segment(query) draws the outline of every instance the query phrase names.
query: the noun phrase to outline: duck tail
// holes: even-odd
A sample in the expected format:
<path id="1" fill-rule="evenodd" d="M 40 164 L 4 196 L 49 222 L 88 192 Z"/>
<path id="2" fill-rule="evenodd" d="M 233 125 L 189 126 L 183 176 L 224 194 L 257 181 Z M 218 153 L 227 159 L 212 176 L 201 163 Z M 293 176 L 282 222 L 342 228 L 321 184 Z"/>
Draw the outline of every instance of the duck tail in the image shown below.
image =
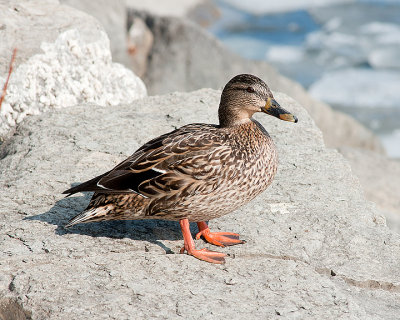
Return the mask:
<path id="1" fill-rule="evenodd" d="M 108 220 L 107 214 L 112 210 L 113 205 L 107 204 L 109 205 L 93 208 L 92 208 L 85 210 L 70 220 L 65 226 L 65 228 L 68 228 L 76 224 L 83 223 L 94 222 Z"/>

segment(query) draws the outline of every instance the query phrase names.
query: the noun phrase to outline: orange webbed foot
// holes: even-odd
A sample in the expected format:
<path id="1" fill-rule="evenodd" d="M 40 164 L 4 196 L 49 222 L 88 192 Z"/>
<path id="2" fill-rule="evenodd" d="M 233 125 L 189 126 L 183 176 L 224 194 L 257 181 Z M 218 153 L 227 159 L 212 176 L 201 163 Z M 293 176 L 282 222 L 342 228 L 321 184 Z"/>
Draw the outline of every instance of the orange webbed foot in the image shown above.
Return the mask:
<path id="1" fill-rule="evenodd" d="M 208 242 L 214 245 L 220 246 L 222 247 L 245 243 L 245 241 L 239 239 L 240 235 L 236 233 L 226 232 L 211 232 L 206 223 L 204 222 L 200 222 L 196 223 L 198 224 L 199 231 L 196 235 L 196 239 L 200 239 L 201 235 Z"/>
<path id="2" fill-rule="evenodd" d="M 185 253 L 183 252 L 187 251 L 187 254 L 191 255 L 200 260 L 216 264 L 223 264 L 225 263 L 225 259 L 223 258 L 227 255 L 226 254 L 219 252 L 209 250 L 204 248 L 199 250 L 187 250 L 183 247 L 180 252 L 181 253 Z"/>
<path id="3" fill-rule="evenodd" d="M 179 221 L 184 239 L 184 246 L 180 251 L 180 253 L 188 252 L 187 254 L 191 255 L 198 259 L 208 262 L 218 264 L 225 264 L 225 258 L 226 254 L 205 249 L 197 250 L 195 248 L 194 242 L 190 233 L 189 223 L 188 219 L 183 219 Z"/>

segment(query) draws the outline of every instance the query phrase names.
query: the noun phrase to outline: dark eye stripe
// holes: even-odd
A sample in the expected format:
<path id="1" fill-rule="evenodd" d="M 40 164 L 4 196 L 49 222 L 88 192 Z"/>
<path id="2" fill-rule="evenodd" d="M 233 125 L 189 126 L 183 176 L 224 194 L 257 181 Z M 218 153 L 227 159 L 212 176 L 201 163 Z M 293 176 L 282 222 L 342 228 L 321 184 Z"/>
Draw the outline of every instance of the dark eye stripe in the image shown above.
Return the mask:
<path id="1" fill-rule="evenodd" d="M 255 93 L 255 90 L 253 88 L 249 87 L 235 87 L 230 90 L 235 90 L 246 91 L 251 93 Z M 251 90 L 253 91 L 248 91 Z"/>

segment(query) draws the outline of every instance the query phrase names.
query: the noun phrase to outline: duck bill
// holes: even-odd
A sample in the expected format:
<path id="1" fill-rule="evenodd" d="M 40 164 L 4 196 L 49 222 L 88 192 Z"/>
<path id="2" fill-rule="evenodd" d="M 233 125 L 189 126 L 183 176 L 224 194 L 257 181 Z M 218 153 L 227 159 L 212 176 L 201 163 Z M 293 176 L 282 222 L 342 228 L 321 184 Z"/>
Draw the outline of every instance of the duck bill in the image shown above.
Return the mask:
<path id="1" fill-rule="evenodd" d="M 280 106 L 276 101 L 275 99 L 269 98 L 268 99 L 265 106 L 265 107 L 262 108 L 262 112 L 263 112 L 276 117 L 282 120 L 297 123 L 298 121 L 297 117 L 281 107 Z"/>

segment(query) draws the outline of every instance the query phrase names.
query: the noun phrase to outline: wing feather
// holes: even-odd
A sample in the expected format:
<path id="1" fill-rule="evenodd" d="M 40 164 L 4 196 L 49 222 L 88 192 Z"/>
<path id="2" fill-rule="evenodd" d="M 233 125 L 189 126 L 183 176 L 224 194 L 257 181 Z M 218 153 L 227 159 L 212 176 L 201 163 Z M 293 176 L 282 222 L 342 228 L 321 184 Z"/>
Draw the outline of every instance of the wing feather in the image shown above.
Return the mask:
<path id="1" fill-rule="evenodd" d="M 223 146 L 223 137 L 218 132 L 218 126 L 202 124 L 191 124 L 151 140 L 138 149 L 134 154 L 119 164 L 112 170 L 63 192 L 69 195 L 83 191 L 92 191 L 104 193 L 138 193 L 145 197 L 152 197 L 170 192 L 175 193 L 193 183 L 193 179 L 201 179 L 212 174 L 213 170 L 209 163 L 209 155 Z"/>

